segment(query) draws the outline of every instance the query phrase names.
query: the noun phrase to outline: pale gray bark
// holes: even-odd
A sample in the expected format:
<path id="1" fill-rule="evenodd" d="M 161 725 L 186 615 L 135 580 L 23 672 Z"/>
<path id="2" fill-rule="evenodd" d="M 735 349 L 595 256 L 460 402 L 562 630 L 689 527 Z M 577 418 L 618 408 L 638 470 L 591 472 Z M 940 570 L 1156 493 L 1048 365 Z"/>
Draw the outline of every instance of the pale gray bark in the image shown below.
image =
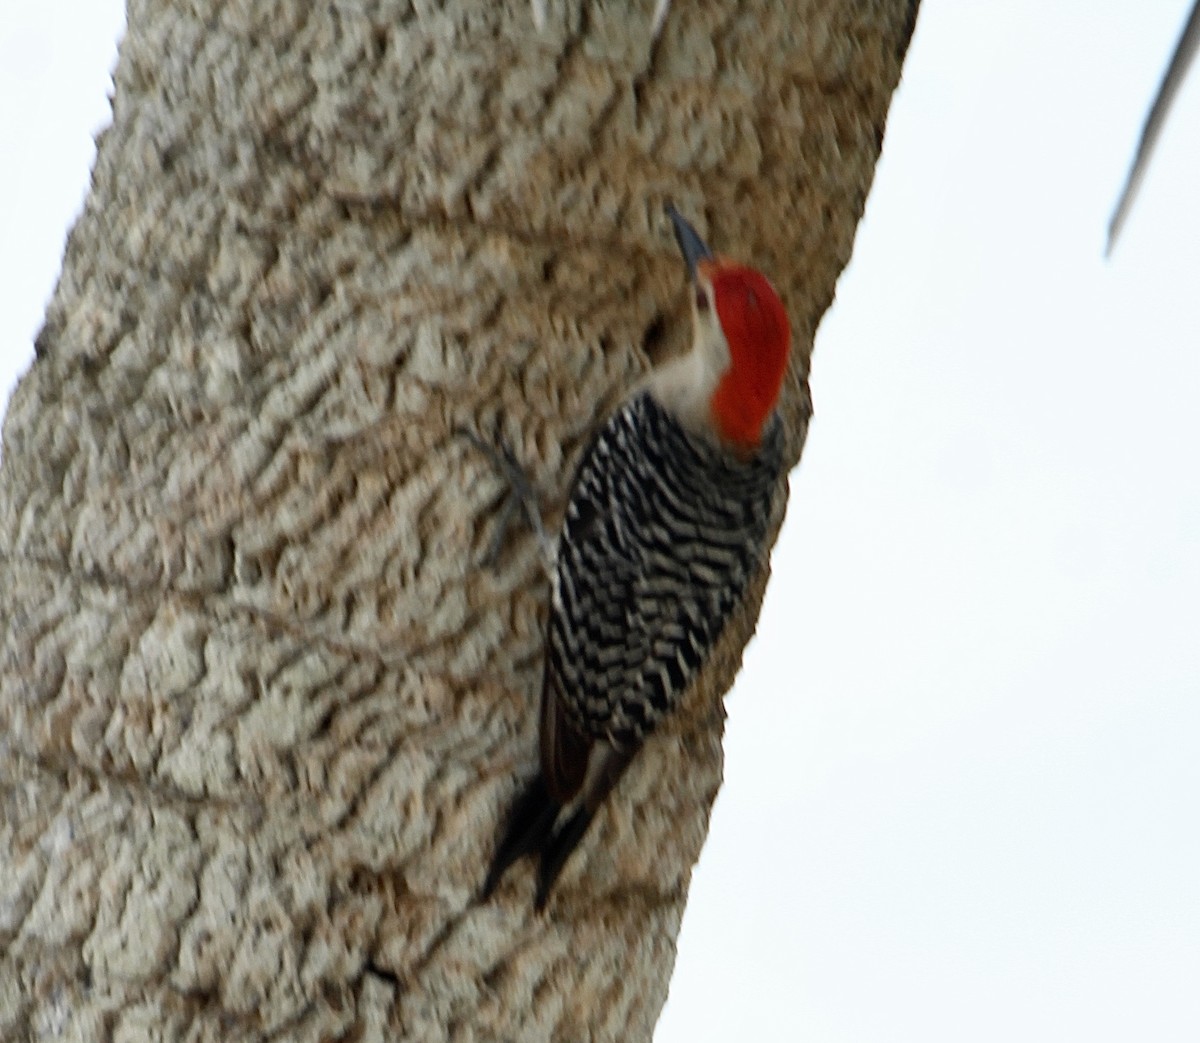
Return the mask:
<path id="1" fill-rule="evenodd" d="M 665 997 L 687 888 L 721 776 L 722 701 L 756 617 L 766 570 L 677 719 L 651 741 L 567 868 L 546 914 L 534 914 L 529 867 L 512 870 L 493 902 L 477 900 L 501 817 L 532 768 L 546 588 L 532 535 L 514 530 L 495 569 L 481 568 L 503 489 L 482 456 L 453 433 L 463 425 L 507 441 L 531 472 L 555 520 L 576 454 L 624 388 L 686 336 L 686 289 L 661 205 L 673 197 L 720 251 L 752 260 L 772 276 L 790 310 L 799 347 L 784 406 L 795 460 L 809 408 L 805 381 L 813 332 L 852 248 L 914 12 L 908 0 L 676 1 L 655 44 L 647 31 L 655 4 L 548 3 L 545 31 L 533 32 L 528 2 L 132 0 L 117 70 L 113 126 L 101 136 L 92 192 L 71 238 L 34 363 L 8 410 L 0 488 L 0 1038 L 164 1039 L 648 1040 Z"/>

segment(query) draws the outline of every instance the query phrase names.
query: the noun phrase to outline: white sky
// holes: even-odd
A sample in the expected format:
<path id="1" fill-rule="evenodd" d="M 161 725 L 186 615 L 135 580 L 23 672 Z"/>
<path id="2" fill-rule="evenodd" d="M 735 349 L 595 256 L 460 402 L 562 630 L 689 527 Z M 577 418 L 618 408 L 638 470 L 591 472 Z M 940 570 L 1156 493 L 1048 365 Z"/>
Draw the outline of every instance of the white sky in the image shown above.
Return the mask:
<path id="1" fill-rule="evenodd" d="M 1185 88 L 1114 260 L 1102 261 L 1105 227 L 1147 107 L 1191 0 L 925 0 L 854 258 L 818 336 L 813 383 L 817 414 L 793 495 L 759 632 L 729 703 L 726 776 L 682 931 L 678 967 L 656 1043 L 799 1040 L 827 1043 L 1200 1040 L 1200 466 L 1200 68 Z M 64 233 L 86 190 L 93 132 L 103 124 L 122 6 L 114 0 L 56 0 L 7 6 L 0 33 L 0 389 L 23 369 L 58 269 Z"/>

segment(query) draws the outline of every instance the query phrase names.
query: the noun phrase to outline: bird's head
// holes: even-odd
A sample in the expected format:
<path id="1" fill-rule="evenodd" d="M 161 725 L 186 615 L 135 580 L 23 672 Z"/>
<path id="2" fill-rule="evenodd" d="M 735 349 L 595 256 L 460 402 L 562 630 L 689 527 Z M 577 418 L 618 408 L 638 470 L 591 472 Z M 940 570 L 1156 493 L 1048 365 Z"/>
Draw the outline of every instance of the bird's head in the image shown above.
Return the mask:
<path id="1" fill-rule="evenodd" d="M 672 204 L 667 209 L 691 277 L 693 293 L 694 356 L 714 380 L 709 405 L 712 423 L 721 438 L 739 449 L 751 451 L 760 443 L 763 427 L 777 403 L 788 362 L 791 338 L 790 327 L 783 303 L 765 276 L 756 270 L 714 254 Z"/>

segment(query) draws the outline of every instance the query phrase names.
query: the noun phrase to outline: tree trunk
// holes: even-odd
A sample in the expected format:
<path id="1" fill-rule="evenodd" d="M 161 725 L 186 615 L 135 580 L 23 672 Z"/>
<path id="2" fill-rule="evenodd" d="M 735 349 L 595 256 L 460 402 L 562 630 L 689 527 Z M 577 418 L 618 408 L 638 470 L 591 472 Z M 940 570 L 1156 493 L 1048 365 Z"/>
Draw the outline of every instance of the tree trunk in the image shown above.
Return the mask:
<path id="1" fill-rule="evenodd" d="M 531 534 L 514 528 L 494 566 L 483 565 L 505 489 L 486 459 L 456 432 L 465 428 L 514 448 L 557 522 L 576 456 L 624 388 L 687 338 L 685 280 L 661 206 L 672 198 L 719 250 L 767 270 L 790 310 L 798 349 L 784 405 L 794 463 L 810 411 L 806 380 L 813 333 L 852 248 L 917 0 L 809 0 L 805 3 L 675 0 L 657 42 L 648 33 L 654 3 L 552 2 L 540 33 L 525 2 L 132 0 L 115 78 L 114 125 L 101 136 L 92 192 L 72 234 L 32 367 L 10 403 L 0 481 L 0 581 L 5 622 L 0 673 L 0 1037 L 216 1041 L 277 1039 L 648 1040 L 664 1000 L 688 884 L 721 776 L 722 699 L 756 619 L 766 569 L 677 717 L 651 740 L 570 863 L 544 915 L 534 913 L 530 866 L 514 868 L 491 902 L 478 895 L 501 821 L 518 786 L 532 774 L 547 586 Z"/>

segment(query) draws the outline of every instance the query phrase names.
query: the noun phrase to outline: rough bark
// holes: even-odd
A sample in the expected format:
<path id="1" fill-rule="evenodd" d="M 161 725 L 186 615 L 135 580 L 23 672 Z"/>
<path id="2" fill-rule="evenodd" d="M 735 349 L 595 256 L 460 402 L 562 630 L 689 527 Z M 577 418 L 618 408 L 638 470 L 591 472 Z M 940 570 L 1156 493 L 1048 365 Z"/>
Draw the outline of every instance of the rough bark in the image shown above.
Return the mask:
<path id="1" fill-rule="evenodd" d="M 0 1038 L 166 1039 L 648 1040 L 666 993 L 687 888 L 721 776 L 722 699 L 756 619 L 765 571 L 677 719 L 651 742 L 571 862 L 545 915 L 533 912 L 530 869 L 513 870 L 492 902 L 477 897 L 502 814 L 535 763 L 535 724 L 546 588 L 531 535 L 513 531 L 495 568 L 482 567 L 504 488 L 456 428 L 468 427 L 513 446 L 557 517 L 575 456 L 624 387 L 686 336 L 686 291 L 661 204 L 672 197 L 719 249 L 768 270 L 790 309 L 799 350 L 785 396 L 793 462 L 802 447 L 811 338 L 852 247 L 915 12 L 915 0 L 676 1 L 658 41 L 648 39 L 652 4 L 551 3 L 540 35 L 524 2 L 132 0 L 115 79 L 113 126 L 101 136 L 92 192 L 71 237 L 31 370 L 17 389 L 6 420 L 0 492 Z"/>

